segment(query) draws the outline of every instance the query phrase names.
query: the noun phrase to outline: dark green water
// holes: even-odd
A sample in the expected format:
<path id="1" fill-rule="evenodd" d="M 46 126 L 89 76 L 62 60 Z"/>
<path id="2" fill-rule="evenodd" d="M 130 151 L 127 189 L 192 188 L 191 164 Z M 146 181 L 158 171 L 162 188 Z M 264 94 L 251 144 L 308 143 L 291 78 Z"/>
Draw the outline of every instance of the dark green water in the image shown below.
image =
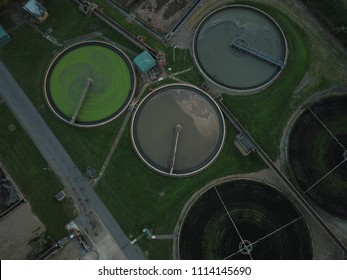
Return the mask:
<path id="1" fill-rule="evenodd" d="M 240 39 L 246 43 L 248 47 L 254 49 L 275 60 L 283 62 L 285 58 L 286 54 L 285 40 L 280 30 L 276 24 L 271 18 L 259 11 L 251 8 L 235 6 L 231 6 L 222 10 L 218 10 L 206 18 L 197 30 L 195 37 L 194 49 L 197 61 L 204 74 L 217 83 L 225 87 L 236 89 L 250 89 L 262 86 L 268 82 L 276 76 L 280 70 L 279 67 L 248 53 L 244 53 L 240 55 L 233 52 L 230 47 L 233 42 Z"/>

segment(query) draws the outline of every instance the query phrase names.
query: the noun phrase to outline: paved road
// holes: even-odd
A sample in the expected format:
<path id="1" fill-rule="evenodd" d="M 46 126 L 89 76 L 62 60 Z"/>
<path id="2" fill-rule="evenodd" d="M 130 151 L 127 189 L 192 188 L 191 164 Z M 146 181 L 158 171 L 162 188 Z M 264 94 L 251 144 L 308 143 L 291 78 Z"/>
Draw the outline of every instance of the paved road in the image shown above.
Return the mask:
<path id="1" fill-rule="evenodd" d="M 117 254 L 120 259 L 143 259 L 143 257 L 130 242 L 106 207 L 87 182 L 72 160 L 28 98 L 9 72 L 3 63 L 0 60 L 0 94 L 9 107 L 12 112 L 23 127 L 41 153 L 47 161 L 49 165 L 73 198 L 82 213 L 88 213 L 91 209 L 95 212 L 119 246 Z"/>
<path id="2" fill-rule="evenodd" d="M 221 101 L 219 98 L 215 99 L 217 103 L 230 122 L 234 125 L 236 129 L 243 134 L 248 137 L 249 140 L 256 150 L 259 155 L 264 161 L 279 177 L 282 181 L 292 192 L 295 196 L 305 208 L 312 216 L 322 228 L 342 251 L 347 256 L 347 250 L 345 246 L 335 235 L 326 224 L 324 221 L 316 212 L 312 207 L 301 194 L 297 189 L 284 174 L 272 161 L 266 153 L 262 149 L 237 119 L 228 109 Z"/>

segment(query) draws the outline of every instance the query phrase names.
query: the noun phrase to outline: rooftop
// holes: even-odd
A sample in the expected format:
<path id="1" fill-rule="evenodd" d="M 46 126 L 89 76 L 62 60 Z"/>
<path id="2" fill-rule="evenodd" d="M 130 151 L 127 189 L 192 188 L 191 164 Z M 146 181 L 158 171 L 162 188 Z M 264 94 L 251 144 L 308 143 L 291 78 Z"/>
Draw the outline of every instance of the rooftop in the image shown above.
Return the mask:
<path id="1" fill-rule="evenodd" d="M 41 5 L 41 4 L 34 0 L 29 0 L 24 6 L 23 8 L 33 16 L 37 18 L 38 18 L 42 17 L 45 13 L 46 12 L 46 8 Z"/>
<path id="2" fill-rule="evenodd" d="M 0 24 L 0 48 L 2 47 L 10 41 L 11 41 L 11 39 L 2 26 Z"/>
<path id="3" fill-rule="evenodd" d="M 143 52 L 134 59 L 134 61 L 136 65 L 140 70 L 143 73 L 145 73 L 156 65 L 156 61 L 146 49 L 144 52 Z"/>

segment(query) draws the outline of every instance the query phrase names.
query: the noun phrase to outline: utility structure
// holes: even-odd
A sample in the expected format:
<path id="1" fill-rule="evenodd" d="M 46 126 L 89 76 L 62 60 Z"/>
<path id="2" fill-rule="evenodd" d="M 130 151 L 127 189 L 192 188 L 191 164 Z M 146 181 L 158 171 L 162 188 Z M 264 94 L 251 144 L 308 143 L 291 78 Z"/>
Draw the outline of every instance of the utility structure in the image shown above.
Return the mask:
<path id="1" fill-rule="evenodd" d="M 170 175 L 173 175 L 173 171 L 175 163 L 177 151 L 178 142 L 180 133 L 182 129 L 182 126 L 179 124 L 178 124 L 174 126 L 174 130 L 176 135 L 175 136 L 175 141 L 174 143 L 172 156 L 170 168 Z"/>
<path id="2" fill-rule="evenodd" d="M 87 1 L 81 1 L 83 2 L 78 2 L 79 4 L 79 10 L 83 12 L 85 14 L 90 17 L 95 9 L 97 8 L 97 5 L 91 2 Z"/>

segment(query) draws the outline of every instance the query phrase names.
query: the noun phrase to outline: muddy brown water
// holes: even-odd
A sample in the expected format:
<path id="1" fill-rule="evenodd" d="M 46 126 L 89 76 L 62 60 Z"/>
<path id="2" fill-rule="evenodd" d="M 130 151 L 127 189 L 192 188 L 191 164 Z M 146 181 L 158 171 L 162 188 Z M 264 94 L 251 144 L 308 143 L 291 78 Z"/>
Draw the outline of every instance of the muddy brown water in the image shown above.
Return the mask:
<path id="1" fill-rule="evenodd" d="M 163 172 L 169 172 L 171 164 L 176 136 L 174 128 L 178 123 L 183 128 L 180 132 L 178 140 L 176 158 L 174 166 L 174 173 L 181 174 L 188 172 L 192 172 L 203 167 L 216 157 L 219 152 L 224 140 L 224 121 L 220 111 L 212 99 L 197 89 L 186 86 L 169 86 L 149 95 L 141 104 L 135 114 L 133 125 L 134 143 L 140 154 L 148 164 Z"/>

